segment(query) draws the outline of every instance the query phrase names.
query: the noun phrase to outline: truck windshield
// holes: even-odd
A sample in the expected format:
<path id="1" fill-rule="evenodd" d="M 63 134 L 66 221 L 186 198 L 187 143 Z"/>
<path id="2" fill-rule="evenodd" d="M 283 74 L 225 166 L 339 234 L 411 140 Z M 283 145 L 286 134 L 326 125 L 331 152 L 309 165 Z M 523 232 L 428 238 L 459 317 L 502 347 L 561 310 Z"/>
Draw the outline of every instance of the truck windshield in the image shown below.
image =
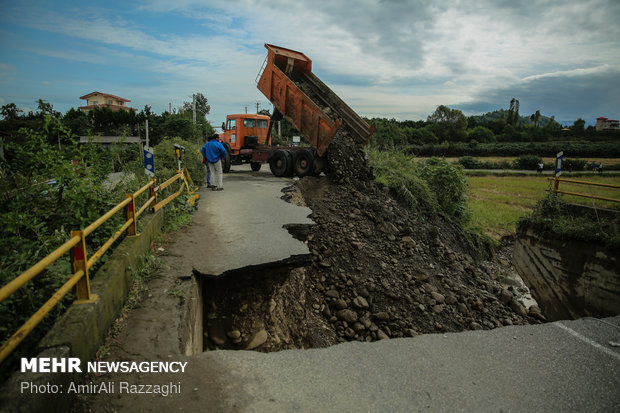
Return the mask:
<path id="1" fill-rule="evenodd" d="M 257 127 L 260 128 L 267 128 L 268 126 L 268 121 L 263 119 L 259 119 L 258 121 L 257 119 Z"/>
<path id="2" fill-rule="evenodd" d="M 256 127 L 256 123 L 254 119 L 244 119 L 244 127 Z"/>

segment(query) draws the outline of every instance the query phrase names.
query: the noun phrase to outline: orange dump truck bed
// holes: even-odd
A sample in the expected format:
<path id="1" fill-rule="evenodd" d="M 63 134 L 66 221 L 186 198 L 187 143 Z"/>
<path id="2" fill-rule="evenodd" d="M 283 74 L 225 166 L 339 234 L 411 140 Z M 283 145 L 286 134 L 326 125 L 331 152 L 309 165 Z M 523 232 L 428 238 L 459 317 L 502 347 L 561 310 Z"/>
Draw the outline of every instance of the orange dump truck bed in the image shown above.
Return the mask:
<path id="1" fill-rule="evenodd" d="M 342 124 L 346 125 L 357 143 L 364 145 L 368 143 L 374 130 L 374 125 L 370 126 L 347 105 L 328 87 L 312 73 L 312 61 L 302 53 L 273 45 L 265 44 L 268 51 L 265 67 L 258 83 L 258 88 L 274 105 L 308 140 L 312 146 L 316 148 L 318 155 L 322 156 Z"/>

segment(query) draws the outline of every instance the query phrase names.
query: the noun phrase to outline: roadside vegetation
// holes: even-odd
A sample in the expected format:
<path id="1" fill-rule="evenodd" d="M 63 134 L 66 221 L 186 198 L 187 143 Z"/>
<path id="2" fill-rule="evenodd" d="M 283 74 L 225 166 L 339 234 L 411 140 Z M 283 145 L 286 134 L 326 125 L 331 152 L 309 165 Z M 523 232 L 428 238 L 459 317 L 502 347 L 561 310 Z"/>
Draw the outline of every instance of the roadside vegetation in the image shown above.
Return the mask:
<path id="1" fill-rule="evenodd" d="M 2 108 L 4 118 L 0 123 L 2 133 L 0 147 L 0 286 L 4 285 L 53 251 L 69 239 L 70 230 L 83 229 L 132 193 L 149 181 L 144 172 L 141 145 L 121 142 L 107 146 L 91 142 L 80 143 L 78 133 L 69 126 L 71 120 L 40 101 L 40 110 L 33 114 L 6 113 L 8 104 Z M 29 318 L 34 314 L 71 275 L 69 254 L 66 254 L 0 304 L 0 341 L 4 342 Z M 184 147 L 183 166 L 187 167 L 195 184 L 200 185 L 204 179 L 204 170 L 198 150 L 202 144 L 204 136 L 197 137 L 194 130 L 183 137 L 175 135 L 179 130 L 173 129 L 154 141 L 155 169 L 159 182 L 174 175 L 177 167 L 173 146 L 178 144 Z M 29 353 L 73 300 L 72 293 L 59 303 L 12 354 L 12 360 Z M 164 208 L 166 229 L 173 230 L 188 222 L 192 209 L 182 195 Z M 91 255 L 123 224 L 125 215 L 120 212 L 87 237 L 87 254 Z M 132 124 L 125 124 L 127 119 L 115 114 L 118 123 L 108 122 L 105 129 L 98 129 L 92 118 L 86 117 L 92 128 L 85 134 L 90 136 L 113 133 L 131 132 Z M 108 259 L 109 251 L 89 271 L 92 278 L 98 267 Z M 0 378 L 8 371 L 11 359 L 2 363 Z M 161 196 L 177 191 L 179 185 L 173 183 Z M 148 195 L 142 195 L 137 202 L 140 206 Z"/>

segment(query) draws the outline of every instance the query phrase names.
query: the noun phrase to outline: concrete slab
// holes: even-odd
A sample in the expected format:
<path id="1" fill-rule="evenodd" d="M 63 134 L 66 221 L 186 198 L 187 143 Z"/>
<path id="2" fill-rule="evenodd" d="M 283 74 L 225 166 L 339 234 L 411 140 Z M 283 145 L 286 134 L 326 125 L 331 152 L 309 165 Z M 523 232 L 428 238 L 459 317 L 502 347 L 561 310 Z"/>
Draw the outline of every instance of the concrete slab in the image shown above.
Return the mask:
<path id="1" fill-rule="evenodd" d="M 295 239 L 283 226 L 289 224 L 315 224 L 307 217 L 313 212 L 308 208 L 294 205 L 282 200 L 282 189 L 291 184 L 291 180 L 274 177 L 268 172 L 253 173 L 232 171 L 224 176 L 224 191 L 213 191 L 203 188 L 200 192 L 199 206 L 194 218 L 195 225 L 203 225 L 211 230 L 201 241 L 202 245 L 194 247 L 198 252 L 193 260 L 193 269 L 201 273 L 217 276 L 227 271 L 250 266 L 257 266 L 286 260 L 293 256 L 309 256 L 310 252 L 304 242 Z M 243 167 L 236 166 L 235 170 L 243 171 Z"/>

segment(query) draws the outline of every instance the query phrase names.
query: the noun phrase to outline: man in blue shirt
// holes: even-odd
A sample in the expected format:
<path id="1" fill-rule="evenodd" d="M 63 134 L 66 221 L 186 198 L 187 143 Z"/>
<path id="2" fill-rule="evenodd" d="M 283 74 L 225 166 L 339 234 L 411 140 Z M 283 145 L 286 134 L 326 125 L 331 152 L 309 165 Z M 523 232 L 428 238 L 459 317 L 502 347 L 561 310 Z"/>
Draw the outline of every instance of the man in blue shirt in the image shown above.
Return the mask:
<path id="1" fill-rule="evenodd" d="M 207 143 L 201 148 L 201 152 L 207 163 L 211 176 L 212 190 L 217 191 L 223 190 L 222 168 L 221 159 L 224 159 L 226 155 L 226 150 L 222 144 L 218 141 L 219 137 L 218 133 L 208 137 Z"/>

